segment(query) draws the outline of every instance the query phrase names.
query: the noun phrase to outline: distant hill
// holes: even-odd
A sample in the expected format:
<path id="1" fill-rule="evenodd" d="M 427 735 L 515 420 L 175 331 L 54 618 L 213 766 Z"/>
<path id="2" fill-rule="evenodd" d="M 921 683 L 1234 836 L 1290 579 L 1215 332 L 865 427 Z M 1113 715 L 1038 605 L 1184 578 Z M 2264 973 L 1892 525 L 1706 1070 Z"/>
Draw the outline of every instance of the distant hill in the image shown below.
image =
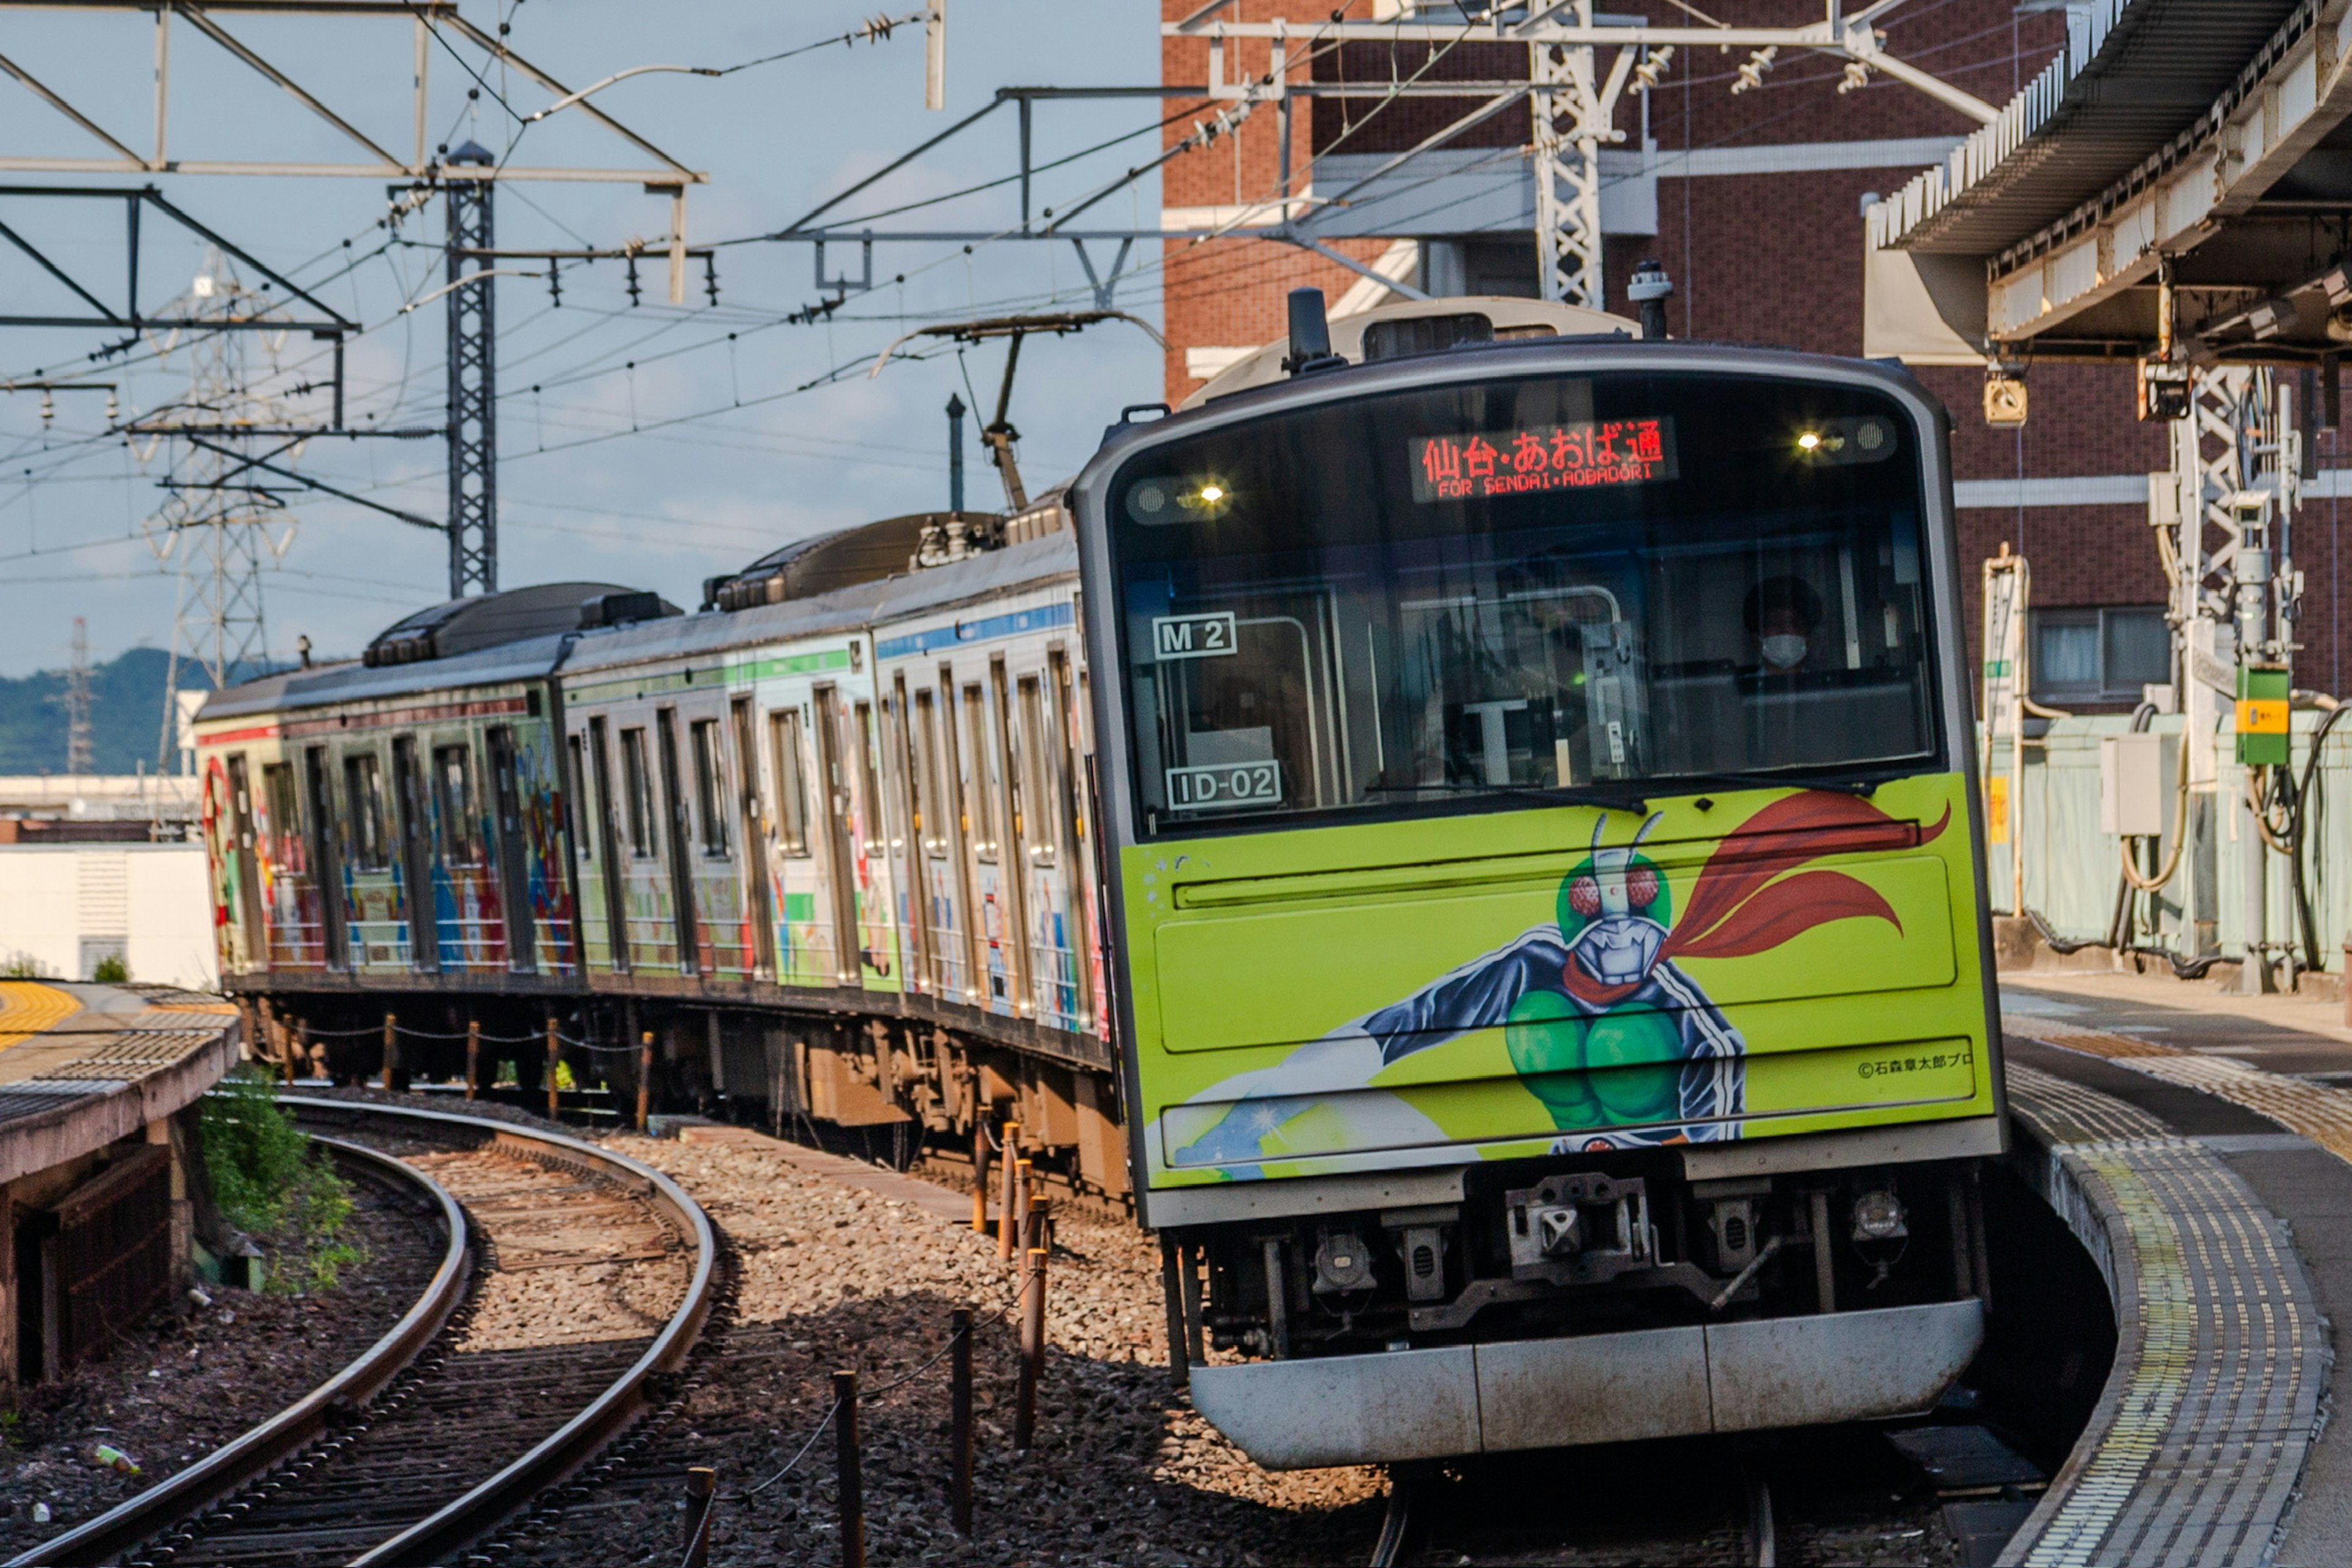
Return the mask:
<path id="1" fill-rule="evenodd" d="M 91 669 L 92 720 L 95 768 L 100 773 L 131 773 L 142 761 L 151 772 L 155 768 L 162 734 L 168 656 L 159 648 L 133 648 Z M 67 758 L 66 672 L 44 671 L 21 679 L 0 678 L 0 775 L 65 772 Z M 182 668 L 182 689 L 203 689 L 210 684 L 201 667 Z"/>

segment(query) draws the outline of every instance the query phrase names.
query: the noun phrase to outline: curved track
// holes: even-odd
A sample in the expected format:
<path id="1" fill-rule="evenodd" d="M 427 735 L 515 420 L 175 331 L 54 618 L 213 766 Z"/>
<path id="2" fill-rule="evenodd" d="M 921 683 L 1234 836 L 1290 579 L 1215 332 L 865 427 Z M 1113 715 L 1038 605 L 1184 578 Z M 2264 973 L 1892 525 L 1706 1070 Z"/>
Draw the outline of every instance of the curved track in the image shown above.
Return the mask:
<path id="1" fill-rule="evenodd" d="M 9 1567 L 109 1562 L 310 1565 L 426 1563 L 445 1559 L 579 1469 L 651 1404 L 658 1383 L 687 1358 L 712 1307 L 717 1245 L 707 1216 L 670 1179 L 631 1159 L 558 1133 L 467 1115 L 290 1096 L 283 1102 L 309 1125 L 362 1134 L 385 1149 L 323 1138 L 341 1158 L 428 1191 L 441 1208 L 449 1247 L 430 1288 L 398 1326 L 342 1373 L 255 1430 L 109 1513 L 16 1559 Z"/>

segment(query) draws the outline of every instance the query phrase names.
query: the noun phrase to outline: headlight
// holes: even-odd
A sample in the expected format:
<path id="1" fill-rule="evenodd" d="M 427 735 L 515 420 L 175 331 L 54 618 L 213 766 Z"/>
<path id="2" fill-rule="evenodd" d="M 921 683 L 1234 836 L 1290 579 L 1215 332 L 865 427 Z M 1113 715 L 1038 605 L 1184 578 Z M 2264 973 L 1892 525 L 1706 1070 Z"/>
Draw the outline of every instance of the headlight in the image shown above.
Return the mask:
<path id="1" fill-rule="evenodd" d="M 1885 1241 L 1907 1236 L 1905 1210 L 1894 1193 L 1881 1189 L 1866 1193 L 1857 1199 L 1853 1208 L 1853 1239 L 1859 1241 Z"/>

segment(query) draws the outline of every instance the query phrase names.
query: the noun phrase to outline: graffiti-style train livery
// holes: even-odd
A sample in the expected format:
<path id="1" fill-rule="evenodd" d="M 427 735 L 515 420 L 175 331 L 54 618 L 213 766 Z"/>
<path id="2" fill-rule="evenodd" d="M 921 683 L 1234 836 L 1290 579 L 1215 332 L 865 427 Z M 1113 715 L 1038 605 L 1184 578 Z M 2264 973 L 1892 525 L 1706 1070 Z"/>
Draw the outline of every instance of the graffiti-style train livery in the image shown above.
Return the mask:
<path id="1" fill-rule="evenodd" d="M 1199 1408 L 1269 1467 L 1370 1462 L 1884 1415 L 1931 1405 L 1982 1343 L 1986 1253 L 1979 1169 L 2004 1146 L 1943 410 L 1898 371 L 1770 352 L 1551 336 L 1461 300 L 1351 322 L 1339 347 L 1255 355 L 1241 390 L 1113 431 L 1066 494 L 1013 519 L 900 518 L 784 551 L 709 585 L 702 614 L 594 584 L 528 590 L 493 637 L 446 605 L 381 638 L 368 664 L 289 673 L 215 696 L 198 721 L 228 984 L 351 1041 L 352 1072 L 373 1068 L 372 1020 L 520 1035 L 549 1016 L 596 1047 L 576 1065 L 626 1089 L 651 1034 L 656 1101 L 914 1131 L 962 1147 L 1014 1121 L 1022 1152 L 1135 1208 L 1163 1238 L 1172 1331 Z"/>

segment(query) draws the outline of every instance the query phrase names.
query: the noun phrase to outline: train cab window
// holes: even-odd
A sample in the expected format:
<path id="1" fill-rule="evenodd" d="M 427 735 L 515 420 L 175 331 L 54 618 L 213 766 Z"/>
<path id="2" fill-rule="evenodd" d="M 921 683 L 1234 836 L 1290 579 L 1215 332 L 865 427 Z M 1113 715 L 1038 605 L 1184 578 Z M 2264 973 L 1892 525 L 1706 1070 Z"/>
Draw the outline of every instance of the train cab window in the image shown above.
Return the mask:
<path id="1" fill-rule="evenodd" d="M 933 693 L 926 689 L 913 694 L 911 718 L 913 757 L 912 772 L 918 820 L 917 828 L 924 853 L 935 858 L 948 854 L 946 805 L 940 789 L 940 741 Z"/>
<path id="2" fill-rule="evenodd" d="M 434 789 L 446 864 L 476 867 L 486 862 L 480 812 L 468 748 L 461 744 L 434 749 Z"/>
<path id="3" fill-rule="evenodd" d="M 694 721 L 690 727 L 696 792 L 697 825 L 703 853 L 707 858 L 724 858 L 730 853 L 725 803 L 726 793 L 719 721 L 713 720 Z"/>
<path id="4" fill-rule="evenodd" d="M 1057 838 L 1065 810 L 1059 767 L 1055 760 L 1058 739 L 1052 733 L 1049 705 L 1044 699 L 1040 678 L 1028 674 L 1018 680 L 1020 727 L 1020 771 L 1026 789 L 1028 810 L 1024 825 L 1026 852 L 1033 864 L 1050 867 L 1057 860 Z"/>
<path id="5" fill-rule="evenodd" d="M 992 765 L 993 750 L 989 743 L 986 695 L 977 682 L 963 687 L 965 784 L 965 797 L 970 814 L 969 826 L 973 855 L 982 862 L 995 863 L 999 858 L 998 784 Z"/>
<path id="6" fill-rule="evenodd" d="M 779 850 L 789 857 L 803 858 L 810 856 L 807 768 L 801 711 L 795 708 L 774 711 L 770 715 L 771 742 L 777 795 L 775 828 Z"/>
<path id="7" fill-rule="evenodd" d="M 1734 778 L 1781 784 L 1912 765 L 1935 754 L 1924 447 L 1915 416 L 1883 391 L 1756 377 L 1629 372 L 1521 376 L 1313 406 L 1139 451 L 1108 487 L 1141 830 L 1153 834 L 1211 819 L 1468 810 L 1528 793 Z"/>
<path id="8" fill-rule="evenodd" d="M 348 853 L 354 871 L 381 872 L 390 868 L 390 847 L 384 795 L 378 756 L 373 751 L 352 753 L 343 760 L 348 833 Z"/>
<path id="9" fill-rule="evenodd" d="M 640 727 L 621 731 L 628 837 L 632 855 L 642 859 L 657 857 L 657 816 L 654 800 L 646 731 Z"/>

